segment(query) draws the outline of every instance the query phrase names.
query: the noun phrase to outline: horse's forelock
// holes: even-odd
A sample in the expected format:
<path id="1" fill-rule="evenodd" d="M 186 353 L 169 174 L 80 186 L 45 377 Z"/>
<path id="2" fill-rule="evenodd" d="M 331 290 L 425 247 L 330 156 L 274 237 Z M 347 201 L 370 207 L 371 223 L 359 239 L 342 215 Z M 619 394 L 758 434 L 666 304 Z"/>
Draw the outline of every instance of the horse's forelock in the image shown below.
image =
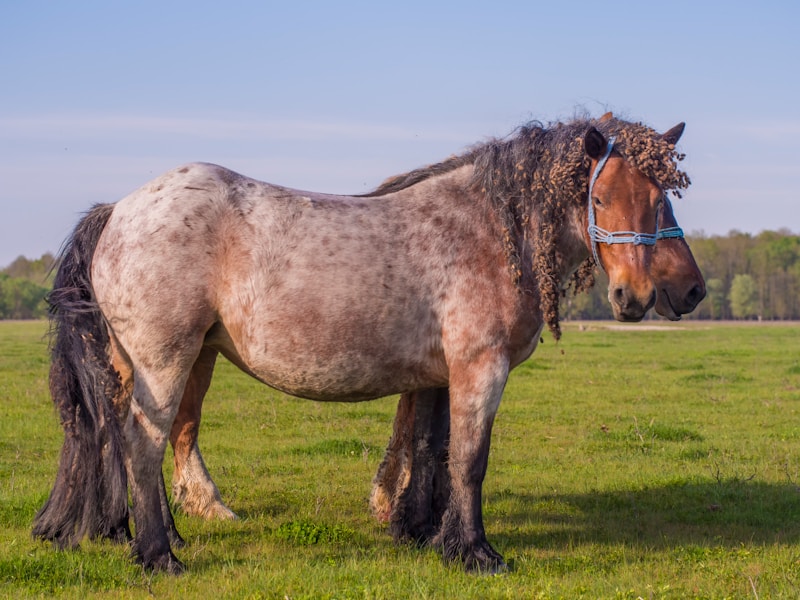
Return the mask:
<path id="1" fill-rule="evenodd" d="M 623 155 L 633 166 L 658 184 L 663 190 L 673 192 L 676 196 L 681 197 L 681 190 L 688 188 L 691 182 L 687 173 L 679 168 L 679 164 L 686 156 L 677 151 L 674 145 L 655 130 L 641 123 L 612 118 L 599 122 L 595 125 L 606 137 L 615 136 L 615 149 Z"/>

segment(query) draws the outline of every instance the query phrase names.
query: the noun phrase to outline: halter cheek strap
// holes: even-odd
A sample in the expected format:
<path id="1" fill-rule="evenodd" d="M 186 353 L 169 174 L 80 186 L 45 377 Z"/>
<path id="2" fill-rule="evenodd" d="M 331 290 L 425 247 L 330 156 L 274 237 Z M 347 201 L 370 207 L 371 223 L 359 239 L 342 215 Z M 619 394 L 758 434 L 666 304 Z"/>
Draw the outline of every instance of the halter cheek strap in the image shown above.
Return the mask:
<path id="1" fill-rule="evenodd" d="M 659 229 L 657 232 L 657 239 L 678 238 L 684 238 L 684 232 L 681 227 L 677 226 L 667 228 L 663 229 Z"/>
<path id="2" fill-rule="evenodd" d="M 596 264 L 603 268 L 597 250 L 597 244 L 602 243 L 610 245 L 617 244 L 631 243 L 635 245 L 655 245 L 657 239 L 674 238 L 680 238 L 684 236 L 683 230 L 677 226 L 658 230 L 653 234 L 628 231 L 620 231 L 610 232 L 596 225 L 596 219 L 593 201 L 593 188 L 613 149 L 616 137 L 609 137 L 606 152 L 599 160 L 590 180 L 588 196 L 588 231 L 591 243 L 592 253 Z"/>

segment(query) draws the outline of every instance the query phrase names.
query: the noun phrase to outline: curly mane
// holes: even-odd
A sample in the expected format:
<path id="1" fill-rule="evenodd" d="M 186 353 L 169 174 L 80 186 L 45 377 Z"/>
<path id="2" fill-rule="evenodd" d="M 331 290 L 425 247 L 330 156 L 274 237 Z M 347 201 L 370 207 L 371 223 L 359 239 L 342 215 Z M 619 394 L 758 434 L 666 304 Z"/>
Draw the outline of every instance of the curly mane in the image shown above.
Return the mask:
<path id="1" fill-rule="evenodd" d="M 532 268 L 538 288 L 543 316 L 555 339 L 560 339 L 559 298 L 567 292 L 558 272 L 558 241 L 567 223 L 567 208 L 584 206 L 588 189 L 590 161 L 584 150 L 584 136 L 590 127 L 596 127 L 605 137 L 616 136 L 615 150 L 635 167 L 665 190 L 681 196 L 680 191 L 690 185 L 689 176 L 677 166 L 685 157 L 655 131 L 645 125 L 610 117 L 591 119 L 584 117 L 565 123 L 558 122 L 547 125 L 534 121 L 518 127 L 511 136 L 475 145 L 462 154 L 390 179 L 365 196 L 376 196 L 398 191 L 434 176 L 446 173 L 467 164 L 474 164 L 472 185 L 492 202 L 504 219 L 506 252 L 514 279 L 518 281 L 521 276 L 521 263 L 514 230 L 528 225 L 535 215 L 539 227 L 532 237 Z M 587 290 L 594 284 L 594 261 L 590 256 L 578 269 L 567 283 L 575 293 Z"/>

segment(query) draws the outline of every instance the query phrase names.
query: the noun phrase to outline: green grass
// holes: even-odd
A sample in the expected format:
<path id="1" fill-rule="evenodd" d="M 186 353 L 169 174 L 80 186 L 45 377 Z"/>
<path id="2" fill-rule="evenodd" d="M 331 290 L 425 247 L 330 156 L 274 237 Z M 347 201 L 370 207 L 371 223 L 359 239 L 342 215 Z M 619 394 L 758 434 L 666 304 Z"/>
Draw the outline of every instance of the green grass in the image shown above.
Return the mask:
<path id="1" fill-rule="evenodd" d="M 226 502 L 242 517 L 237 522 L 209 522 L 177 515 L 177 524 L 188 545 L 177 553 L 189 571 L 179 578 L 148 575 L 129 561 L 129 548 L 85 541 L 78 551 L 59 552 L 30 538 L 31 522 L 53 483 L 62 434 L 47 394 L 48 361 L 44 323 L 0 323 L 0 597 L 169 598 L 797 598 L 800 592 L 800 325 L 677 324 L 655 331 L 638 325 L 618 330 L 590 323 L 584 332 L 568 322 L 560 344 L 547 338 L 530 360 L 513 371 L 495 425 L 489 468 L 484 487 L 484 515 L 489 539 L 512 565 L 509 575 L 478 577 L 444 564 L 433 550 L 393 544 L 385 526 L 373 521 L 366 506 L 371 482 L 389 435 L 397 399 L 350 405 L 331 405 L 294 399 L 258 384 L 221 360 L 204 408 L 201 447 Z"/>

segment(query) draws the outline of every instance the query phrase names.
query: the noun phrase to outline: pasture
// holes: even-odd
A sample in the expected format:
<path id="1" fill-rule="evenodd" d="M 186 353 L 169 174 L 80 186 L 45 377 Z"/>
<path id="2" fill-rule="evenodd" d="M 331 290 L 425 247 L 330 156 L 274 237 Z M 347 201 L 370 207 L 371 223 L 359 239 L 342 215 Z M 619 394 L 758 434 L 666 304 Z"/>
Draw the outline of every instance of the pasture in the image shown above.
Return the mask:
<path id="1" fill-rule="evenodd" d="M 52 487 L 63 435 L 47 392 L 48 359 L 45 322 L 0 323 L 0 597 L 259 598 L 795 598 L 800 596 L 800 324 L 663 323 L 659 321 L 622 327 L 608 323 L 564 324 L 564 336 L 557 345 L 547 333 L 535 355 L 511 374 L 495 424 L 483 502 L 487 537 L 508 560 L 512 572 L 495 578 L 465 574 L 459 565 L 447 566 L 434 550 L 393 544 L 386 528 L 370 516 L 367 503 L 372 479 L 390 434 L 397 398 L 357 404 L 325 404 L 296 399 L 266 388 L 221 359 L 205 404 L 200 440 L 205 460 L 227 504 L 241 517 L 236 522 L 209 522 L 176 514 L 178 527 L 188 545 L 176 553 L 189 569 L 182 577 L 147 574 L 129 560 L 129 547 L 85 540 L 78 551 L 60 552 L 31 538 L 31 522 Z M 171 477 L 170 451 L 164 475 Z"/>

